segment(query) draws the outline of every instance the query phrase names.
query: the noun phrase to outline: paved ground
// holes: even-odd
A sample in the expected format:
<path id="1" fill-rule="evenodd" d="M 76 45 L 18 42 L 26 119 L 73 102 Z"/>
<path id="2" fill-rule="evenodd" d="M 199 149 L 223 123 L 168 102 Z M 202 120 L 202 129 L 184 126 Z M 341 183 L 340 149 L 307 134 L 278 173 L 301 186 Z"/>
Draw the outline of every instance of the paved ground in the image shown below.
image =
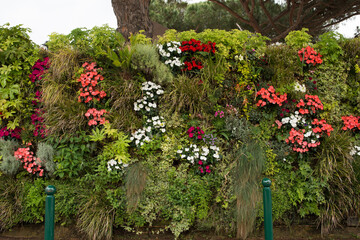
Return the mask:
<path id="1" fill-rule="evenodd" d="M 315 226 L 307 225 L 303 225 L 299 226 L 295 226 L 290 229 L 286 227 L 274 227 L 274 240 L 303 240 L 307 239 L 316 240 L 351 240 L 360 239 L 360 227 L 349 227 L 333 231 L 330 235 L 324 238 L 321 238 L 320 231 Z M 41 225 L 26 225 L 14 228 L 10 231 L 4 232 L 0 234 L 0 240 L 43 240 L 44 227 Z M 174 236 L 168 233 L 157 235 L 145 234 L 141 235 L 131 234 L 118 230 L 114 230 L 114 240 L 174 240 Z M 216 234 L 208 232 L 199 232 L 191 231 L 181 236 L 180 240 L 234 240 L 236 239 L 228 236 L 217 236 Z M 55 240 L 83 240 L 82 236 L 77 233 L 74 228 L 57 226 L 55 230 Z M 253 234 L 248 240 L 263 240 L 263 233 L 260 231 Z"/>

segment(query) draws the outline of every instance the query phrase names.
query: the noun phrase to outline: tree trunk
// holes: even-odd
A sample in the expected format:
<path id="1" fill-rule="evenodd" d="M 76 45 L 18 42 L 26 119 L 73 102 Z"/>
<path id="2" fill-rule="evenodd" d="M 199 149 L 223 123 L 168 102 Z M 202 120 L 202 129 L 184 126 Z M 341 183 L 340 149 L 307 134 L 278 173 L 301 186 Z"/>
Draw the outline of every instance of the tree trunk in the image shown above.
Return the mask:
<path id="1" fill-rule="evenodd" d="M 117 23 L 118 27 L 117 29 L 127 40 L 131 33 L 135 34 L 141 30 L 145 30 L 144 34 L 149 37 L 152 38 L 153 27 L 152 23 L 149 17 L 149 10 L 150 0 L 112 0 L 112 4 L 115 15 L 117 19 Z"/>

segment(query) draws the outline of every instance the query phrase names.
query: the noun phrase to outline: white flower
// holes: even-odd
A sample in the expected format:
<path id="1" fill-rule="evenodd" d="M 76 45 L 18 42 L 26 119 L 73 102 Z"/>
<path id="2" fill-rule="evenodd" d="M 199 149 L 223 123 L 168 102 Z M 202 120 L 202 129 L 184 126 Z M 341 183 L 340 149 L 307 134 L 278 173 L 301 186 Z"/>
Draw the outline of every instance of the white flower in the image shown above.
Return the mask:
<path id="1" fill-rule="evenodd" d="M 289 117 L 285 117 L 287 118 L 284 118 L 280 121 L 284 124 L 289 123 L 290 119 Z"/>
<path id="2" fill-rule="evenodd" d="M 139 107 L 141 109 L 145 106 L 143 104 L 139 104 L 138 108 Z"/>
<path id="3" fill-rule="evenodd" d="M 305 137 L 310 137 L 312 135 L 312 131 L 309 131 L 305 133 L 304 136 Z"/>
<path id="4" fill-rule="evenodd" d="M 180 154 L 182 153 L 182 150 L 178 150 L 177 153 Z"/>
<path id="5" fill-rule="evenodd" d="M 217 159 L 219 158 L 219 155 L 217 153 L 212 156 Z"/>
<path id="6" fill-rule="evenodd" d="M 208 159 L 204 156 L 200 156 L 200 160 L 206 161 Z"/>
<path id="7" fill-rule="evenodd" d="M 302 85 L 297 82 L 295 84 L 295 91 L 299 91 L 305 93 L 306 92 L 306 88 L 305 84 Z"/>
<path id="8" fill-rule="evenodd" d="M 182 156 L 181 154 L 181 158 L 185 158 L 187 156 L 183 154 Z"/>
<path id="9" fill-rule="evenodd" d="M 189 148 L 184 148 L 186 149 L 184 150 L 188 152 L 189 150 Z"/>
<path id="10" fill-rule="evenodd" d="M 166 129 L 162 128 L 160 131 L 164 133 L 165 133 Z"/>
<path id="11" fill-rule="evenodd" d="M 350 152 L 351 157 L 352 156 L 356 154 L 357 153 L 355 149 L 353 148 Z"/>

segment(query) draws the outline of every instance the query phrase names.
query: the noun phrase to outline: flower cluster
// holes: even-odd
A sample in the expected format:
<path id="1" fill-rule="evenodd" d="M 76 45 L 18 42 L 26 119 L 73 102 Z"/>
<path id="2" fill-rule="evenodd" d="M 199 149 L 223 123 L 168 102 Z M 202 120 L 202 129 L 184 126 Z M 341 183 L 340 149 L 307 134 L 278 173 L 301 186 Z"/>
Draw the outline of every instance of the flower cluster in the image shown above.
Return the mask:
<path id="1" fill-rule="evenodd" d="M 146 115 L 152 115 L 157 112 L 157 101 L 160 95 L 161 95 L 165 92 L 161 89 L 161 86 L 149 81 L 150 82 L 144 82 L 141 89 L 144 93 L 144 97 L 138 100 L 134 103 L 134 110 L 137 111 L 141 111 Z"/>
<path id="2" fill-rule="evenodd" d="M 27 148 L 19 148 L 14 152 L 14 156 L 23 163 L 24 163 L 24 169 L 30 173 L 34 174 L 39 173 L 39 175 L 40 177 L 44 175 L 44 169 L 37 163 L 41 163 L 41 160 L 38 158 L 34 157 L 34 153 L 32 151 L 31 152 L 29 147 L 25 147 Z M 27 144 L 30 145 L 32 144 Z"/>
<path id="3" fill-rule="evenodd" d="M 189 40 L 191 41 L 183 41 L 181 44 L 180 48 L 182 52 L 194 52 L 192 53 L 198 52 L 216 53 L 216 49 L 215 47 L 216 43 L 211 43 L 213 42 L 208 41 L 208 43 L 201 43 L 201 41 L 193 39 Z"/>
<path id="4" fill-rule="evenodd" d="M 321 64 L 322 62 L 321 55 L 316 52 L 312 47 L 308 46 L 306 48 L 302 48 L 302 49 L 298 51 L 298 55 L 300 59 L 300 61 L 304 61 L 307 64 L 311 64 L 314 66 L 317 64 Z"/>
<path id="5" fill-rule="evenodd" d="M 191 138 L 192 138 L 196 136 L 196 139 L 201 140 L 202 140 L 203 134 L 204 136 L 204 131 L 199 127 L 194 128 L 196 127 L 191 126 L 187 131 L 187 133 L 190 139 Z"/>
<path id="6" fill-rule="evenodd" d="M 41 92 L 37 90 L 35 93 L 35 97 L 33 101 L 32 99 L 32 104 L 35 106 L 37 106 L 41 101 L 42 92 Z"/>
<path id="7" fill-rule="evenodd" d="M 279 115 L 284 118 L 280 120 L 276 120 L 273 126 L 277 125 L 277 128 L 287 131 L 288 136 L 285 141 L 292 146 L 292 150 L 296 152 L 303 153 L 308 152 L 312 148 L 314 148 L 320 145 L 320 138 L 325 134 L 330 137 L 331 132 L 334 130 L 330 124 L 327 124 L 325 120 L 319 120 L 314 117 L 318 110 L 323 110 L 323 105 L 320 100 L 318 96 L 314 95 L 307 95 L 306 93 L 304 100 L 300 99 L 297 103 L 296 100 L 292 100 L 296 105 L 297 110 L 293 113 L 290 113 L 289 117 L 284 117 L 284 113 Z M 283 108 L 282 111 L 289 113 L 291 110 Z"/>
<path id="8" fill-rule="evenodd" d="M 298 109 L 299 107 L 299 113 L 304 115 L 305 114 L 315 114 L 316 112 L 316 110 L 323 110 L 323 105 L 321 101 L 317 95 L 307 95 L 306 93 L 305 98 L 305 102 L 302 98 L 296 106 Z"/>
<path id="9" fill-rule="evenodd" d="M 299 122 L 300 123 L 305 124 L 305 118 L 304 118 L 301 116 L 300 116 L 298 111 L 295 111 L 295 114 L 290 114 L 290 117 L 285 117 L 281 119 L 281 124 L 286 124 L 290 123 L 290 125 L 294 128 L 296 128 Z"/>
<path id="10" fill-rule="evenodd" d="M 226 105 L 226 110 L 228 114 L 235 115 L 235 116 L 238 115 L 238 111 L 234 106 L 227 104 Z"/>
<path id="11" fill-rule="evenodd" d="M 225 115 L 223 111 L 216 111 L 215 113 L 215 117 L 220 116 L 218 117 L 223 118 Z"/>
<path id="12" fill-rule="evenodd" d="M 77 81 L 80 82 L 82 87 L 80 89 L 80 96 L 78 97 L 78 101 L 81 102 L 87 103 L 95 99 L 98 101 L 106 96 L 106 94 L 104 91 L 100 91 L 97 87 L 98 82 L 103 80 L 104 79 L 102 75 L 97 72 L 102 69 L 100 68 L 95 68 L 96 64 L 95 62 L 94 62 L 90 64 L 86 62 L 81 66 L 86 69 L 85 70 L 85 71 L 80 77 Z"/>
<path id="13" fill-rule="evenodd" d="M 297 82 L 295 84 L 295 91 L 298 91 L 304 93 L 306 92 L 306 88 L 305 84 L 302 85 Z"/>
<path id="14" fill-rule="evenodd" d="M 42 78 L 46 71 L 50 66 L 49 58 L 47 57 L 43 59 L 45 60 L 37 60 L 37 61 L 32 68 L 33 70 L 32 74 L 29 75 L 31 82 L 35 83 L 35 96 L 33 101 L 32 99 L 32 104 L 34 107 L 33 113 L 31 116 L 31 121 L 35 128 L 33 131 L 33 135 L 36 137 L 40 136 L 38 137 L 44 138 L 46 135 L 47 131 L 46 126 L 43 122 L 44 122 L 44 118 L 42 116 L 45 112 L 41 106 L 38 106 L 41 101 L 42 93 L 39 89 L 40 85 L 39 86 L 38 81 L 42 80 Z"/>
<path id="15" fill-rule="evenodd" d="M 196 61 L 196 59 L 194 58 L 192 58 L 191 61 L 184 61 L 185 68 L 182 69 L 182 71 L 189 71 L 197 69 L 199 70 L 203 68 L 203 66 L 201 62 L 202 61 Z"/>
<path id="16" fill-rule="evenodd" d="M 103 81 L 104 78 L 99 72 L 102 68 L 96 68 L 96 62 L 89 63 L 85 62 L 82 66 L 84 68 L 84 72 L 77 81 L 81 83 L 80 94 L 78 98 L 78 102 L 83 102 L 86 104 L 90 103 L 91 101 L 95 102 L 100 100 L 106 97 L 106 93 L 98 88 L 99 81 Z M 98 125 L 102 125 L 108 122 L 103 116 L 104 114 L 109 113 L 104 109 L 98 110 L 95 108 L 89 108 L 85 115 L 88 119 L 92 116 L 88 123 L 89 126 Z"/>
<path id="17" fill-rule="evenodd" d="M 159 116 L 155 116 L 146 120 L 146 122 L 143 128 L 135 131 L 130 138 L 131 142 L 135 140 L 135 145 L 138 147 L 142 146 L 142 145 L 151 141 L 152 136 L 156 135 L 159 132 L 164 133 L 166 132 L 164 118 Z"/>
<path id="18" fill-rule="evenodd" d="M 341 117 L 343 121 L 344 125 L 343 130 L 347 130 L 350 129 L 348 130 L 355 129 L 353 130 L 357 129 L 360 130 L 360 126 L 359 119 L 360 117 L 356 117 L 351 115 L 349 116 L 345 116 Z"/>
<path id="19" fill-rule="evenodd" d="M 180 42 L 173 41 L 167 43 L 163 45 L 157 45 L 162 61 L 173 69 L 176 70 L 180 70 L 180 68 L 184 65 L 181 60 L 181 54 L 182 52 L 180 48 L 179 48 L 181 44 Z"/>
<path id="20" fill-rule="evenodd" d="M 331 133 L 334 130 L 330 124 L 327 124 L 325 120 L 319 120 L 315 118 L 312 122 L 313 125 L 317 127 L 315 127 L 313 128 L 313 132 L 316 133 L 326 133 L 329 137 Z"/>
<path id="21" fill-rule="evenodd" d="M 193 39 L 190 39 L 192 40 L 182 42 L 180 47 L 179 47 L 185 57 L 184 63 L 186 67 L 182 69 L 182 71 L 186 71 L 199 70 L 203 68 L 203 65 L 201 61 L 197 60 L 195 56 L 193 55 L 199 52 L 203 52 L 209 54 L 214 54 L 216 51 L 216 46 L 215 48 L 216 43 L 213 43 L 209 41 L 208 43 L 201 43 L 201 41 Z"/>
<path id="22" fill-rule="evenodd" d="M 208 43 L 203 43 L 198 40 L 192 39 L 188 41 L 178 42 L 173 41 L 167 43 L 163 45 L 157 45 L 161 60 L 167 65 L 171 67 L 172 70 L 176 72 L 180 70 L 183 71 L 190 71 L 199 70 L 203 68 L 202 62 L 194 55 L 200 52 L 203 54 L 213 54 L 217 51 L 215 45 L 217 44 L 209 41 Z"/>
<path id="23" fill-rule="evenodd" d="M 262 96 L 260 97 L 264 100 L 259 100 L 256 105 L 262 107 L 268 104 L 269 103 L 273 104 L 277 104 L 282 107 L 283 101 L 284 103 L 287 99 L 287 94 L 280 95 L 280 93 L 276 93 L 275 90 L 276 89 L 272 86 L 269 86 L 269 88 L 267 89 L 263 88 L 255 94 L 257 95 L 255 96 Z"/>
<path id="24" fill-rule="evenodd" d="M 37 80 L 41 80 L 43 75 L 45 72 L 49 67 L 49 59 L 50 58 L 46 57 L 41 62 L 40 58 L 32 67 L 33 71 L 32 72 L 29 76 L 30 79 L 33 83 L 37 81 Z"/>
<path id="25" fill-rule="evenodd" d="M 195 170 L 197 174 L 203 175 L 209 173 L 211 173 L 211 166 L 217 162 L 220 158 L 219 152 L 219 148 L 215 146 L 209 146 L 211 147 L 203 146 L 201 147 L 191 143 L 189 147 L 184 147 L 181 149 L 177 151 L 179 158 L 187 160 L 191 165 L 195 166 Z"/>
<path id="26" fill-rule="evenodd" d="M 146 124 L 145 125 L 148 130 L 150 127 L 150 131 L 157 130 L 158 130 L 163 133 L 167 132 L 166 131 L 165 127 L 165 123 L 164 118 L 160 116 L 154 116 L 146 120 Z"/>
<path id="27" fill-rule="evenodd" d="M 39 136 L 42 138 L 44 138 L 45 137 L 47 132 L 46 126 L 44 123 L 43 125 L 44 119 L 42 116 L 44 112 L 45 111 L 39 108 L 35 108 L 37 109 L 34 109 L 34 113 L 31 116 L 31 121 L 34 126 L 35 126 L 35 131 L 34 129 L 33 134 L 35 137 Z"/>
<path id="28" fill-rule="evenodd" d="M 144 127 L 141 129 L 139 129 L 134 132 L 130 138 L 131 141 L 134 141 L 135 139 L 135 145 L 138 147 L 140 147 L 146 143 L 150 142 L 151 141 L 150 137 L 151 127 Z"/>
<path id="29" fill-rule="evenodd" d="M 107 120 L 103 117 L 102 116 L 107 113 L 107 111 L 103 109 L 101 110 L 100 111 L 94 108 L 90 108 L 85 114 L 85 116 L 89 119 L 90 117 L 94 118 L 89 120 L 88 125 L 90 126 L 100 124 L 98 125 L 102 125 L 109 122 L 108 120 Z"/>
<path id="30" fill-rule="evenodd" d="M 307 142 L 305 138 L 309 138 L 314 135 L 312 131 L 305 132 L 307 131 L 305 129 L 301 129 L 297 130 L 293 128 L 290 130 L 289 137 L 284 141 L 289 144 L 291 143 L 293 146 L 293 151 L 303 153 L 309 151 L 309 148 L 313 148 L 318 146 L 319 144 L 320 146 L 320 142 L 315 139 L 309 139 L 311 140 Z M 316 139 L 317 138 L 321 137 L 318 135 L 316 135 Z"/>
<path id="31" fill-rule="evenodd" d="M 14 129 L 9 129 L 6 127 L 4 127 L 0 129 L 0 138 L 3 138 L 5 140 L 8 138 L 13 138 L 20 139 L 21 137 L 21 128 L 17 127 Z"/>
<path id="32" fill-rule="evenodd" d="M 112 159 L 107 162 L 107 167 L 108 171 L 113 171 L 120 170 L 124 168 L 128 167 L 128 164 L 127 164 L 120 162 L 117 161 L 113 159 Z"/>
<path id="33" fill-rule="evenodd" d="M 158 97 L 164 93 L 161 86 L 149 81 L 143 83 L 141 89 L 143 92 L 143 97 L 134 103 L 134 110 L 142 113 L 145 117 L 145 122 L 143 128 L 135 131 L 131 136 L 130 140 L 134 142 L 137 147 L 141 147 L 144 144 L 150 142 L 154 135 L 164 133 L 166 132 L 165 123 L 164 118 L 158 115 Z"/>
<path id="34" fill-rule="evenodd" d="M 360 156 L 360 146 L 355 146 L 351 149 L 350 154 L 351 156 L 358 155 L 356 156 Z"/>

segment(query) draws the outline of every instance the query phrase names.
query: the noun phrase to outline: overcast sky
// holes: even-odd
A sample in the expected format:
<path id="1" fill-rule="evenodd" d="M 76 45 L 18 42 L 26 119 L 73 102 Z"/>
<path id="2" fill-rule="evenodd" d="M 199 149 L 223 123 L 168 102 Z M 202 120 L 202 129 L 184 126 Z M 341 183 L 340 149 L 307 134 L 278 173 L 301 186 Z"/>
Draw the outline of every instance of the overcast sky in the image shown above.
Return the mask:
<path id="1" fill-rule="evenodd" d="M 110 27 L 116 28 L 116 19 L 111 4 L 111 0 L 36 0 L 0 0 L 0 25 L 9 23 L 13 26 L 19 24 L 23 24 L 23 26 L 31 29 L 30 37 L 36 44 L 42 44 L 48 39 L 48 35 L 54 32 L 68 34 L 72 30 L 79 27 L 84 27 L 89 29 L 95 26 L 100 26 L 107 23 Z M 339 25 L 339 32 L 346 37 L 353 37 L 356 30 L 356 26 L 360 26 L 360 15 Z M 188 2 L 196 2 L 200 0 L 188 0 Z"/>

